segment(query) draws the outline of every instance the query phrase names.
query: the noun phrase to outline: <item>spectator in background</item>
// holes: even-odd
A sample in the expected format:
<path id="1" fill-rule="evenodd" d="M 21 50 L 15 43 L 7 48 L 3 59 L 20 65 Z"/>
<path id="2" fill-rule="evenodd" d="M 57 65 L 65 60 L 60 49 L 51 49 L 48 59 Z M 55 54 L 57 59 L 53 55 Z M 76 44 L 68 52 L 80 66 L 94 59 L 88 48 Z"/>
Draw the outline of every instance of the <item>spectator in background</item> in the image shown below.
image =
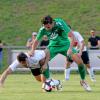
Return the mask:
<path id="1" fill-rule="evenodd" d="M 99 49 L 100 47 L 100 37 L 95 35 L 97 34 L 96 33 L 94 29 L 93 28 L 90 32 L 91 36 L 88 40 L 88 47 L 91 49 Z"/>
<path id="2" fill-rule="evenodd" d="M 1 40 L 0 41 L 0 69 L 2 67 L 2 63 L 3 55 L 3 44 Z"/>
<path id="3" fill-rule="evenodd" d="M 37 35 L 36 31 L 35 33 L 34 31 L 32 34 L 32 37 L 27 40 L 26 47 L 30 49 L 32 45 L 32 44 L 34 41 Z"/>
<path id="4" fill-rule="evenodd" d="M 44 35 L 42 40 L 40 44 L 40 47 L 45 48 L 48 46 L 49 42 L 48 37 L 45 35 Z"/>

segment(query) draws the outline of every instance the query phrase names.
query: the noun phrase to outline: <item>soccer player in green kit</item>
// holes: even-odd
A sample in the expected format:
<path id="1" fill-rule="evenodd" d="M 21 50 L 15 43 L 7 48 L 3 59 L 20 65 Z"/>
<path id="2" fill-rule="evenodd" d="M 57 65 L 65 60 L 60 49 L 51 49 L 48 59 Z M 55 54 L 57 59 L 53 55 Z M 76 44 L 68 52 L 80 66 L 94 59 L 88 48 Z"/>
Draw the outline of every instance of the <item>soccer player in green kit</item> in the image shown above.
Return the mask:
<path id="1" fill-rule="evenodd" d="M 68 26 L 64 21 L 65 20 L 63 20 L 59 18 L 53 19 L 51 16 L 47 15 L 49 16 L 45 16 L 42 20 L 42 27 L 40 28 L 36 38 L 32 46 L 32 48 L 30 52 L 30 56 L 31 55 L 35 52 L 34 51 L 37 47 L 39 43 L 44 35 L 48 35 L 47 36 L 49 40 L 50 41 L 48 46 L 47 49 L 50 54 L 50 60 L 56 56 L 56 55 L 60 53 L 61 54 L 65 56 L 66 56 L 67 59 L 71 58 L 74 61 L 78 64 L 78 67 L 81 78 L 81 81 L 80 82 L 83 87 L 86 91 L 91 91 L 91 90 L 90 86 L 86 83 L 85 78 L 85 68 L 83 62 L 82 63 L 81 57 L 80 57 L 76 54 L 73 53 L 72 48 L 73 48 L 74 36 L 71 30 Z M 43 72 L 48 75 L 49 74 L 49 70 L 48 68 Z M 71 38 L 71 42 L 69 41 L 68 36 L 69 34 Z"/>

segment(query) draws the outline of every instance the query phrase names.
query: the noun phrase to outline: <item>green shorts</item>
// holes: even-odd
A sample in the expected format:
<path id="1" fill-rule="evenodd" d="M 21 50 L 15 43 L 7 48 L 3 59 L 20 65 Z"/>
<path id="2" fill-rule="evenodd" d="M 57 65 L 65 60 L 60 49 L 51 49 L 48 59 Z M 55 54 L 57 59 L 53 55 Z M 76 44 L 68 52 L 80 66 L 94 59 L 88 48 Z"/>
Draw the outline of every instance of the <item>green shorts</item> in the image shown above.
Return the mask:
<path id="1" fill-rule="evenodd" d="M 48 47 L 48 48 L 50 52 L 50 60 L 56 56 L 57 54 L 61 54 L 65 56 L 67 56 L 67 52 L 69 48 L 70 44 L 69 45 L 61 46 L 52 47 Z"/>

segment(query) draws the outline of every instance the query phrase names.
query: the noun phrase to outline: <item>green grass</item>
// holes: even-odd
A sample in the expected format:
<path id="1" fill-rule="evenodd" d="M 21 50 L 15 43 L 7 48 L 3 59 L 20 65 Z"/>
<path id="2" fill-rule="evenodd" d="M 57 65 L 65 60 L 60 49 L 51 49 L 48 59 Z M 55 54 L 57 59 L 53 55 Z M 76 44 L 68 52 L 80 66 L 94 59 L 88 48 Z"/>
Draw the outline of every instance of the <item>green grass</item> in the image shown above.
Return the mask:
<path id="1" fill-rule="evenodd" d="M 0 0 L 0 40 L 1 40 L 6 44 L 10 46 L 10 45 L 25 46 L 28 38 L 31 37 L 31 33 L 34 31 L 38 31 L 38 30 L 41 25 L 41 18 L 46 15 L 49 14 L 55 18 L 57 17 L 61 17 L 62 18 L 70 24 L 71 24 L 72 28 L 80 32 L 83 36 L 87 44 L 87 40 L 90 34 L 89 33 L 89 32 L 91 28 L 95 28 L 98 32 L 98 35 L 100 35 L 100 0 Z M 1 73 L 4 68 L 5 70 L 5 65 L 7 65 L 7 50 L 4 50 L 3 69 L 0 69 L 0 71 Z"/>
<path id="2" fill-rule="evenodd" d="M 63 91 L 57 92 L 59 91 L 53 91 L 49 93 L 45 93 L 41 91 L 41 84 L 34 79 L 32 75 L 28 74 L 12 74 L 14 75 L 10 75 L 7 79 L 5 83 L 5 87 L 4 88 L 0 88 L 0 100 L 75 100 L 73 99 L 78 100 L 100 100 L 100 75 L 96 75 L 97 82 L 95 84 L 90 81 L 89 76 L 86 77 L 86 78 L 88 82 L 91 86 L 92 88 L 92 92 L 88 92 L 84 91 L 82 87 L 80 86 L 79 81 L 79 75 L 77 74 L 71 74 L 71 77 L 69 81 L 64 81 L 63 84 Z M 57 79 L 63 80 L 64 76 L 63 74 L 52 74 L 53 77 Z"/>
<path id="3" fill-rule="evenodd" d="M 84 34 L 84 35 L 86 42 L 89 35 L 90 34 L 88 34 L 91 28 L 96 28 L 97 31 L 100 31 L 100 9 L 100 0 L 0 0 L 0 39 L 4 42 L 9 45 L 25 45 L 27 40 L 31 35 L 31 34 L 33 31 L 37 31 L 41 24 L 41 18 L 46 15 L 49 14 L 53 16 L 54 18 L 57 17 L 61 17 L 73 26 L 71 27 L 78 31 L 82 33 L 80 34 Z"/>

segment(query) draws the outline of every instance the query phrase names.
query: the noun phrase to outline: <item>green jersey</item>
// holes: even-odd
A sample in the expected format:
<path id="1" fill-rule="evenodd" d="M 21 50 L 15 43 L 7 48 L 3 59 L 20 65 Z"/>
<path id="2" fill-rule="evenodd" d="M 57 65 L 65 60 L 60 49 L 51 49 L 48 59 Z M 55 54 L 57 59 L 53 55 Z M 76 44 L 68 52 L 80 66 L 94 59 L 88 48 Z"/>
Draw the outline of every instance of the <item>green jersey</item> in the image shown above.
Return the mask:
<path id="1" fill-rule="evenodd" d="M 36 39 L 40 41 L 42 39 L 43 35 L 47 35 L 48 38 L 50 42 L 49 43 L 49 47 L 53 47 L 54 45 L 54 47 L 59 46 L 64 46 L 68 44 L 69 44 L 68 33 L 70 32 L 70 28 L 68 26 L 62 19 L 58 18 L 54 19 L 54 27 L 50 30 L 49 31 L 47 30 L 43 27 L 41 27 L 36 38 L 38 38 Z"/>

